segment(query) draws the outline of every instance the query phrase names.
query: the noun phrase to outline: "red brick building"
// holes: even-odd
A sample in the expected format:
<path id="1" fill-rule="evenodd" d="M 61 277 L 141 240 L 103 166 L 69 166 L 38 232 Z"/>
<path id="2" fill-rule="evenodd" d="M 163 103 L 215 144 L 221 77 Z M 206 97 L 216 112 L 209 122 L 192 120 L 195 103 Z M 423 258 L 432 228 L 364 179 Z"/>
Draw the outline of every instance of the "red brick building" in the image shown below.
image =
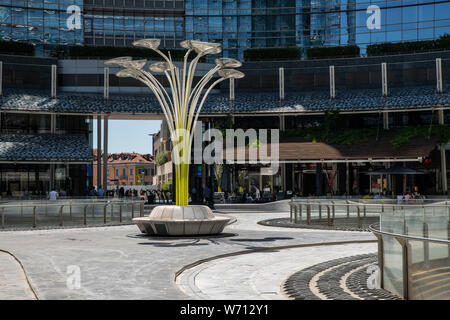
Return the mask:
<path id="1" fill-rule="evenodd" d="M 155 165 L 153 156 L 149 154 L 129 153 L 116 153 L 108 155 L 108 160 L 107 177 L 108 185 L 132 186 L 135 185 L 153 185 L 153 177 L 155 174 Z M 97 161 L 93 161 L 93 185 L 97 185 Z M 94 160 L 97 159 L 97 151 L 94 149 Z"/>

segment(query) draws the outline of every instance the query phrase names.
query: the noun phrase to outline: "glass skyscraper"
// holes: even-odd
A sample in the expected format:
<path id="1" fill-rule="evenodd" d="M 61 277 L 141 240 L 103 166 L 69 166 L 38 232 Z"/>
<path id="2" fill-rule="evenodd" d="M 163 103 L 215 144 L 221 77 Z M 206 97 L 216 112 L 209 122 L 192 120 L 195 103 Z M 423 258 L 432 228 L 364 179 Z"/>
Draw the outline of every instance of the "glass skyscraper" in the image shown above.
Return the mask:
<path id="1" fill-rule="evenodd" d="M 450 34 L 450 1 L 388 0 L 188 0 L 180 1 L 128 0 L 0 0 L 0 38 L 4 40 L 25 41 L 49 48 L 57 44 L 66 45 L 79 44 L 117 46 L 128 46 L 136 39 L 156 37 L 162 39 L 162 47 L 175 48 L 182 39 L 194 39 L 223 43 L 224 56 L 242 58 L 246 48 L 310 47 L 355 44 L 361 47 L 363 54 L 366 46 L 373 43 L 424 40 L 435 39 L 444 34 Z"/>

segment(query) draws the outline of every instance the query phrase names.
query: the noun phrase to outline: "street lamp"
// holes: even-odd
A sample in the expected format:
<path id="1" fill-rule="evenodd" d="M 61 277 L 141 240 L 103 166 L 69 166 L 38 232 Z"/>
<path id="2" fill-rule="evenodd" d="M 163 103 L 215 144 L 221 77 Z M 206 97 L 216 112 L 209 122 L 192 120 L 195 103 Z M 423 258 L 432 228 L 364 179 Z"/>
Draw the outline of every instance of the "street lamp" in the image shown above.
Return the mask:
<path id="1" fill-rule="evenodd" d="M 173 145 L 177 144 L 179 148 L 173 148 L 172 157 L 175 164 L 176 178 L 176 206 L 188 206 L 189 167 L 194 129 L 202 107 L 210 91 L 218 84 L 227 79 L 235 79 L 244 77 L 243 73 L 234 69 L 243 65 L 239 61 L 229 58 L 219 58 L 215 60 L 216 65 L 211 69 L 193 86 L 193 80 L 198 62 L 204 56 L 210 54 L 217 54 L 221 52 L 220 44 L 204 42 L 193 40 L 185 40 L 179 44 L 186 49 L 182 71 L 173 64 L 169 51 L 168 57 L 159 50 L 160 39 L 143 39 L 133 42 L 134 46 L 152 49 L 162 57 L 163 61 L 151 64 L 146 71 L 144 68 L 148 60 L 134 60 L 130 57 L 119 57 L 105 61 L 105 63 L 125 67 L 115 75 L 119 77 L 132 77 L 144 83 L 152 90 L 160 104 L 168 125 Z M 170 86 L 170 92 L 168 92 L 152 73 L 161 73 L 165 75 Z M 197 54 L 189 64 L 187 60 L 191 53 Z M 216 73 L 220 75 L 218 79 L 210 83 Z"/>

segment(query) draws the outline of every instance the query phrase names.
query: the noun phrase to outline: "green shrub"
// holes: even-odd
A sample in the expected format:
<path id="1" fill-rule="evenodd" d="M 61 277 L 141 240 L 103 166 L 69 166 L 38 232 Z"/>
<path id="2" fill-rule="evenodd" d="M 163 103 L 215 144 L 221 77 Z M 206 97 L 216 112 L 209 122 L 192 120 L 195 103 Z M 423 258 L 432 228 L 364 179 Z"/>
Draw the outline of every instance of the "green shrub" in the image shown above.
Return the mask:
<path id="1" fill-rule="evenodd" d="M 168 181 L 162 185 L 162 191 L 169 192 L 172 190 L 172 180 L 170 180 Z"/>
<path id="2" fill-rule="evenodd" d="M 155 158 L 155 161 L 156 165 L 160 166 L 164 164 L 169 161 L 169 153 L 168 151 L 165 151 L 158 153 Z"/>
<path id="3" fill-rule="evenodd" d="M 360 48 L 355 45 L 349 45 L 347 46 L 325 47 L 308 48 L 306 52 L 308 59 L 325 59 L 329 58 L 348 57 L 360 57 Z"/>
<path id="4" fill-rule="evenodd" d="M 386 43 L 377 44 L 369 45 L 367 48 L 367 56 L 377 56 L 394 54 L 407 53 L 425 52 L 445 50 L 450 48 L 450 35 L 446 34 L 435 40 L 421 41 L 415 41 L 395 43 L 386 42 Z"/>
<path id="5" fill-rule="evenodd" d="M 100 46 L 70 46 L 68 54 L 71 58 L 98 58 L 102 59 L 113 58 L 123 56 L 131 56 L 135 58 L 143 58 L 151 60 L 161 60 L 160 55 L 153 50 L 144 48 L 132 47 L 122 47 Z M 160 49 L 164 54 L 168 55 L 168 51 L 170 51 L 170 54 L 173 61 L 183 61 L 185 54 L 187 50 L 183 49 Z M 191 60 L 196 55 L 191 52 L 190 56 Z M 204 62 L 205 61 L 204 56 L 199 61 Z"/>
<path id="6" fill-rule="evenodd" d="M 397 148 L 409 143 L 413 139 L 421 137 L 423 138 L 427 138 L 430 136 L 438 136 L 438 143 L 447 143 L 450 138 L 450 127 L 445 125 L 435 125 L 433 126 L 411 126 L 403 127 L 395 129 L 395 137 L 391 140 L 391 144 L 396 148 Z"/>
<path id="7" fill-rule="evenodd" d="M 244 61 L 272 61 L 293 60 L 300 60 L 301 56 L 302 50 L 298 48 L 256 48 L 252 49 L 248 49 L 244 51 Z"/>
<path id="8" fill-rule="evenodd" d="M 20 55 L 29 56 L 33 56 L 34 54 L 34 47 L 32 44 L 19 42 L 11 41 L 0 41 L 0 54 Z"/>

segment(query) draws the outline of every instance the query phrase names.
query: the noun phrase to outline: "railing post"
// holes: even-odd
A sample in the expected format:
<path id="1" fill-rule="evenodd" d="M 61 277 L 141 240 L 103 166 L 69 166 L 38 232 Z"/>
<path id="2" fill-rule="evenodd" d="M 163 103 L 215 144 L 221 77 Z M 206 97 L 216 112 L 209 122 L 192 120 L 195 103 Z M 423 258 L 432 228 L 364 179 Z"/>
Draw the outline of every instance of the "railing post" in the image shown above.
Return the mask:
<path id="1" fill-rule="evenodd" d="M 330 208 L 327 204 L 327 222 L 328 226 L 332 226 L 333 224 L 333 223 L 331 219 Z"/>
<path id="2" fill-rule="evenodd" d="M 36 210 L 36 206 L 34 206 L 33 209 L 33 218 L 34 216 L 33 221 L 33 227 L 35 228 L 37 225 L 37 219 Z"/>
<path id="3" fill-rule="evenodd" d="M 291 222 L 295 223 L 296 225 L 298 217 L 297 212 L 297 206 L 294 206 L 294 217 L 293 222 L 291 219 Z"/>
<path id="4" fill-rule="evenodd" d="M 113 206 L 113 202 L 111 202 L 111 218 L 113 218 L 113 211 L 114 213 Z"/>
<path id="5" fill-rule="evenodd" d="M 63 215 L 62 217 L 63 211 L 63 206 L 64 208 L 63 204 L 60 209 L 59 216 L 59 226 L 63 226 Z"/>
<path id="6" fill-rule="evenodd" d="M 448 227 L 447 238 L 450 239 L 450 220 L 448 223 Z M 448 245 L 448 255 L 450 258 L 450 245 Z"/>
<path id="7" fill-rule="evenodd" d="M 428 265 L 429 263 L 429 243 L 428 241 L 424 241 L 424 263 Z M 424 222 L 423 225 L 423 236 L 424 238 L 428 238 L 429 235 L 428 224 Z"/>
<path id="8" fill-rule="evenodd" d="M 70 208 L 69 206 L 69 212 L 71 218 L 72 216 L 72 201 L 70 201 L 69 204 Z"/>
<path id="9" fill-rule="evenodd" d="M 320 203 L 318 207 L 319 211 L 319 223 L 321 221 L 322 215 L 322 207 Z"/>
<path id="10" fill-rule="evenodd" d="M 84 225 L 87 225 L 87 209 L 88 205 L 85 205 L 84 210 Z"/>
<path id="11" fill-rule="evenodd" d="M 106 224 L 106 213 L 108 204 L 105 204 L 104 209 L 104 224 Z"/>
<path id="12" fill-rule="evenodd" d="M 131 203 L 131 219 L 135 218 L 134 217 L 134 205 L 132 201 Z"/>
<path id="13" fill-rule="evenodd" d="M 350 216 L 350 206 L 347 200 L 346 199 L 347 209 L 347 218 L 351 217 Z"/>
<path id="14" fill-rule="evenodd" d="M 333 222 L 335 218 L 335 205 L 333 201 L 332 202 L 332 212 Z"/>
<path id="15" fill-rule="evenodd" d="M 361 207 L 357 206 L 357 227 L 360 228 L 361 228 L 361 219 L 360 212 L 360 208 Z"/>
<path id="16" fill-rule="evenodd" d="M 23 217 L 23 204 L 21 204 L 21 217 Z"/>
<path id="17" fill-rule="evenodd" d="M 310 225 L 311 221 L 311 205 L 309 204 L 307 204 L 307 218 L 306 216 L 307 220 L 307 225 Z"/>
<path id="18" fill-rule="evenodd" d="M 372 233 L 377 237 L 378 243 L 378 260 L 379 276 L 379 280 L 380 288 L 384 288 L 384 265 L 383 246 L 383 242 L 382 235 L 380 234 Z"/>
<path id="19" fill-rule="evenodd" d="M 366 206 L 364 203 L 363 208 L 363 214 L 365 218 L 366 216 Z"/>
<path id="20" fill-rule="evenodd" d="M 400 244 L 402 248 L 402 270 L 403 290 L 403 299 L 408 300 L 409 296 L 409 277 L 408 272 L 409 274 L 408 263 L 408 254 L 407 241 L 408 240 L 397 237 L 394 238 L 400 243 Z"/>
<path id="21" fill-rule="evenodd" d="M 293 203 L 292 199 L 290 205 L 289 203 L 290 209 L 290 221 L 292 224 L 293 220 Z"/>
<path id="22" fill-rule="evenodd" d="M 302 206 L 300 203 L 299 209 L 299 213 L 300 223 L 302 220 Z"/>
<path id="23" fill-rule="evenodd" d="M 120 203 L 119 216 L 119 222 L 122 222 L 122 203 Z"/>
<path id="24" fill-rule="evenodd" d="M 140 207 L 140 217 L 143 217 L 144 215 L 144 202 L 141 202 Z"/>

